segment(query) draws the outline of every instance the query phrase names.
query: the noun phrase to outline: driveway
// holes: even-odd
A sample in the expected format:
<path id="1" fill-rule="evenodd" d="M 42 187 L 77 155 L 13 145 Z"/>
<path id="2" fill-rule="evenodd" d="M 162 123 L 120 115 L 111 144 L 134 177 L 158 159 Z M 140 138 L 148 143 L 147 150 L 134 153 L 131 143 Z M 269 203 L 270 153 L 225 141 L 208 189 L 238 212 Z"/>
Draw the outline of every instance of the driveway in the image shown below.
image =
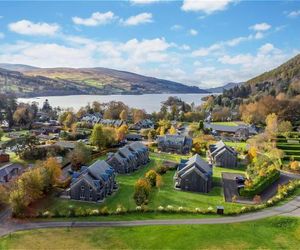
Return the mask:
<path id="1" fill-rule="evenodd" d="M 241 175 L 244 176 L 243 174 L 222 172 L 222 182 L 224 193 L 224 198 L 226 202 L 232 202 L 232 197 L 235 196 L 237 197 L 237 202 L 249 204 L 253 204 L 252 199 L 244 198 L 245 197 L 240 197 L 237 190 L 237 185 L 234 178 Z M 260 195 L 263 202 L 267 201 L 268 200 L 273 197 L 277 193 L 278 185 L 282 185 L 286 184 L 291 180 L 300 179 L 300 176 L 293 174 L 281 172 L 280 178 L 271 185 L 264 190 Z"/>

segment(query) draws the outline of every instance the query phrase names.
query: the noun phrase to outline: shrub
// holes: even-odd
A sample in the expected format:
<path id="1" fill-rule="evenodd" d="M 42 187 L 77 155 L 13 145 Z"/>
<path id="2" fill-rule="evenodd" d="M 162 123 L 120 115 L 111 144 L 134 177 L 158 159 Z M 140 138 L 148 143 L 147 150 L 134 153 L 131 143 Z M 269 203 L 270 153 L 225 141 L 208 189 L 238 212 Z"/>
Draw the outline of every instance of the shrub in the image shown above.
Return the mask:
<path id="1" fill-rule="evenodd" d="M 155 170 L 158 174 L 162 175 L 166 173 L 168 169 L 167 167 L 163 165 L 158 165 L 160 166 L 157 166 Z"/>
<path id="2" fill-rule="evenodd" d="M 280 171 L 276 170 L 274 170 L 269 174 L 263 177 L 260 178 L 262 179 L 258 182 L 250 186 L 245 185 L 247 186 L 245 188 L 241 190 L 241 196 L 248 197 L 253 197 L 258 194 L 259 194 L 266 188 L 280 178 Z"/>
<path id="3" fill-rule="evenodd" d="M 294 161 L 290 163 L 290 169 L 295 171 L 299 171 L 300 169 L 300 165 L 298 161 Z"/>
<path id="4" fill-rule="evenodd" d="M 154 170 L 149 170 L 145 175 L 146 178 L 152 187 L 155 187 L 156 186 L 156 182 L 157 176 L 158 175 L 156 171 Z"/>
<path id="5" fill-rule="evenodd" d="M 139 206 L 145 204 L 147 204 L 149 195 L 151 190 L 151 186 L 147 179 L 142 178 L 138 180 L 135 185 L 134 199 L 137 205 Z"/>

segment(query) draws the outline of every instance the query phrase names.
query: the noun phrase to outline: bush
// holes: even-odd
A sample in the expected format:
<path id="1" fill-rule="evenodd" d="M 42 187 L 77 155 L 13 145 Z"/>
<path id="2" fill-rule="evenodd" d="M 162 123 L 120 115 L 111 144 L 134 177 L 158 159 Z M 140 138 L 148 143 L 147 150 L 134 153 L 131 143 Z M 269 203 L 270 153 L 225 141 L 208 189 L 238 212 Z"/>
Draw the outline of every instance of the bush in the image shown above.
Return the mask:
<path id="1" fill-rule="evenodd" d="M 163 165 L 160 165 L 156 167 L 155 170 L 158 174 L 162 175 L 166 173 L 168 169 L 167 167 Z"/>
<path id="2" fill-rule="evenodd" d="M 158 175 L 156 171 L 154 170 L 149 170 L 145 175 L 146 178 L 152 187 L 155 187 L 156 185 L 157 175 Z"/>
<path id="3" fill-rule="evenodd" d="M 248 197 L 253 197 L 256 195 L 261 194 L 262 191 L 279 179 L 280 175 L 280 171 L 276 170 L 275 170 L 263 178 L 257 183 L 250 187 L 247 187 L 241 190 L 241 196 Z"/>
<path id="4" fill-rule="evenodd" d="M 147 179 L 142 178 L 138 180 L 135 185 L 134 199 L 137 205 L 139 206 L 144 205 L 148 203 L 148 198 L 151 190 L 151 186 Z"/>

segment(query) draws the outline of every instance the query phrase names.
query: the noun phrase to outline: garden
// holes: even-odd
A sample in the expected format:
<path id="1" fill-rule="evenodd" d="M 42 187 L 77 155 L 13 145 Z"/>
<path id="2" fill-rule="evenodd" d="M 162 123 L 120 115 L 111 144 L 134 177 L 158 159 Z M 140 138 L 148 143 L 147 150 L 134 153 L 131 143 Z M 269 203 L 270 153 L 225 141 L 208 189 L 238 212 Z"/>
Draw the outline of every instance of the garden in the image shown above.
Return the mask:
<path id="1" fill-rule="evenodd" d="M 206 211 L 215 210 L 217 206 L 224 206 L 225 212 L 233 213 L 241 209 L 244 205 L 232 203 L 227 203 L 224 201 L 223 192 L 221 185 L 221 172 L 225 170 L 218 167 L 214 167 L 214 174 L 213 178 L 214 184 L 212 191 L 207 194 L 188 192 L 175 190 L 173 187 L 173 177 L 175 173 L 175 169 L 168 170 L 165 174 L 161 175 L 161 183 L 160 187 L 152 187 L 150 194 L 148 203 L 146 206 L 150 211 L 159 210 L 187 210 L 192 211 L 199 210 Z M 138 208 L 133 197 L 134 197 L 135 184 L 138 179 L 144 177 L 148 171 L 162 165 L 165 160 L 178 162 L 180 155 L 151 153 L 150 157 L 151 161 L 147 166 L 129 175 L 117 175 L 117 181 L 119 186 L 119 190 L 111 196 L 106 198 L 106 200 L 102 203 L 94 203 L 77 201 L 64 199 L 53 196 L 43 200 L 42 205 L 37 208 L 41 212 L 48 211 L 55 214 L 58 211 L 62 212 L 68 210 L 71 206 L 76 212 L 76 209 L 104 209 L 111 212 L 119 210 L 134 211 Z M 244 173 L 244 170 L 230 169 L 226 169 L 227 172 L 235 172 Z"/>

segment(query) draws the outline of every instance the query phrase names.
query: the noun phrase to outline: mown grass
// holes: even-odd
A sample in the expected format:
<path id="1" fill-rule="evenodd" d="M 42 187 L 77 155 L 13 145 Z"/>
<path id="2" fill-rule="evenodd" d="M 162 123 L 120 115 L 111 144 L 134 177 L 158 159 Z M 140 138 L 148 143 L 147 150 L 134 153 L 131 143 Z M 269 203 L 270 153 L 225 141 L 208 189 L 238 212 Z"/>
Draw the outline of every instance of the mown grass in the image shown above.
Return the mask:
<path id="1" fill-rule="evenodd" d="M 237 126 L 239 125 L 235 122 L 214 122 L 211 124 L 226 126 Z"/>
<path id="2" fill-rule="evenodd" d="M 17 232 L 7 236 L 0 238 L 0 249 L 299 249 L 300 239 L 300 219 L 288 217 L 275 217 L 262 220 L 244 223 L 205 225 L 183 225 L 161 226 L 146 226 L 132 227 L 110 228 L 67 228 L 43 229 Z"/>

